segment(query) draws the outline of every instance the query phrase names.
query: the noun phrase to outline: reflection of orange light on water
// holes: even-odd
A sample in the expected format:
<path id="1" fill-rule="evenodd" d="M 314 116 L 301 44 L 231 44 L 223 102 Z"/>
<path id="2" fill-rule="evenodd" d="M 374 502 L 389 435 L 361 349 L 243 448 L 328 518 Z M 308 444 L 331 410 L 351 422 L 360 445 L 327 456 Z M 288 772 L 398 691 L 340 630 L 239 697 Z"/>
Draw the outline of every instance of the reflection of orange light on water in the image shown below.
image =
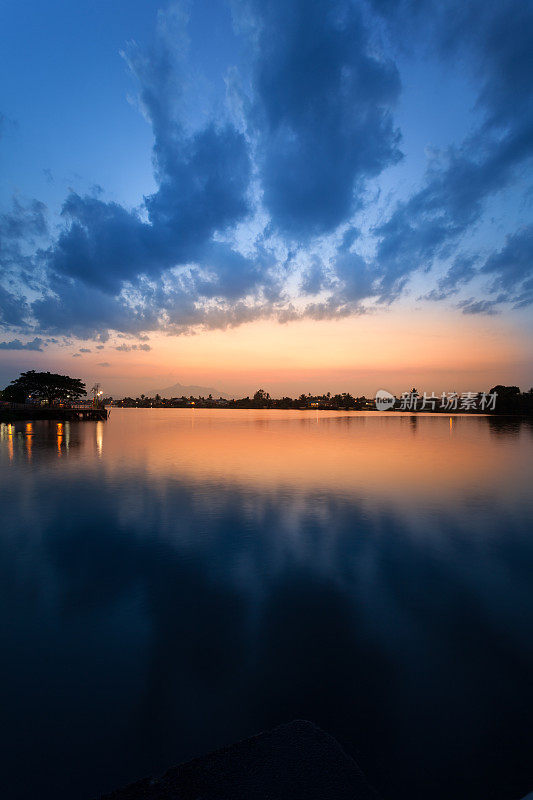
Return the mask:
<path id="1" fill-rule="evenodd" d="M 488 492 L 512 504 L 514 495 L 529 490 L 530 439 L 533 429 L 525 424 L 516 437 L 499 436 L 490 418 L 417 414 L 415 434 L 412 416 L 383 412 L 339 412 L 244 410 L 202 410 L 189 408 L 165 410 L 115 409 L 111 422 L 94 425 L 85 423 L 74 426 L 76 446 L 68 460 L 69 471 L 84 472 L 97 462 L 109 478 L 141 474 L 164 484 L 168 480 L 202 485 L 208 482 L 268 492 L 285 490 L 316 494 L 318 504 L 324 492 L 378 503 L 392 502 L 407 509 L 414 499 L 423 504 L 457 503 L 470 492 Z M 69 424 L 58 424 L 56 442 L 45 440 L 57 458 L 62 457 L 69 441 Z M 14 425 L 1 425 L 0 434 L 5 457 L 14 458 Z M 27 453 L 31 453 L 31 436 L 27 436 Z M 31 469 L 39 468 L 40 457 Z M 104 432 L 107 446 L 103 453 Z"/>
<path id="2" fill-rule="evenodd" d="M 441 497 L 472 485 L 494 485 L 493 444 L 486 421 L 482 418 L 468 419 L 419 414 L 416 418 L 416 437 L 413 430 L 411 417 L 376 412 L 360 413 L 314 412 L 231 410 L 182 410 L 154 411 L 139 409 L 135 412 L 117 409 L 111 424 L 107 424 L 105 464 L 109 471 L 139 467 L 155 476 L 243 483 L 260 487 L 290 486 L 305 490 L 327 490 L 345 494 L 357 493 L 365 497 L 394 497 L 401 502 L 413 496 Z M 503 449 L 497 454 L 502 465 L 508 453 Z"/>
<path id="3" fill-rule="evenodd" d="M 26 423 L 26 448 L 28 460 L 31 460 L 32 456 L 32 445 L 33 427 L 32 423 Z"/>
<path id="4" fill-rule="evenodd" d="M 104 423 L 100 421 L 96 423 L 96 443 L 98 455 L 100 457 L 102 456 L 103 448 L 103 429 Z"/>
<path id="5" fill-rule="evenodd" d="M 12 461 L 14 456 L 14 447 L 13 443 L 14 429 L 13 425 L 9 424 L 7 427 L 8 429 L 7 431 L 8 435 L 7 439 L 8 445 L 8 452 L 10 461 Z"/>

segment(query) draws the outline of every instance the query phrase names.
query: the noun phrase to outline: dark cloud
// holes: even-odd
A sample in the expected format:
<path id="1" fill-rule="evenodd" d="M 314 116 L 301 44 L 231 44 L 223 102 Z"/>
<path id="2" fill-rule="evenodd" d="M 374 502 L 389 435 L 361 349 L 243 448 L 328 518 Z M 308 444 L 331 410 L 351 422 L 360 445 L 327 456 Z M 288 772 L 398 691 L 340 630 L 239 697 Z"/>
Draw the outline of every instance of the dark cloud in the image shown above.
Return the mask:
<path id="1" fill-rule="evenodd" d="M 475 265 L 478 260 L 475 256 L 460 255 L 456 257 L 452 265 L 443 277 L 438 280 L 437 287 L 425 295 L 423 299 L 436 300 L 443 300 L 459 291 L 460 286 L 466 284 L 478 274 Z"/>
<path id="2" fill-rule="evenodd" d="M 91 349 L 89 348 L 80 348 L 80 353 L 90 353 L 91 351 Z"/>
<path id="3" fill-rule="evenodd" d="M 113 296 L 97 288 L 84 285 L 76 280 L 56 277 L 52 276 L 48 292 L 43 297 L 32 304 L 32 311 L 39 329 L 50 334 L 67 334 L 83 339 L 102 337 L 107 338 L 109 330 L 119 330 L 134 334 L 141 330 L 158 328 L 159 312 L 151 307 L 148 302 L 138 299 L 134 301 L 122 296 Z"/>
<path id="4" fill-rule="evenodd" d="M 97 366 L 104 367 L 102 368 L 110 367 L 111 365 L 110 363 L 105 361 L 106 362 L 99 362 L 98 361 Z"/>
<path id="5" fill-rule="evenodd" d="M 151 346 L 147 344 L 131 344 L 131 345 L 123 343 L 119 346 L 115 346 L 115 350 L 124 352 L 128 352 L 136 350 L 143 351 L 151 351 Z"/>
<path id="6" fill-rule="evenodd" d="M 328 272 L 325 268 L 323 261 L 314 256 L 309 267 L 305 269 L 302 275 L 302 279 L 300 289 L 303 294 L 310 294 L 317 295 L 324 287 L 328 286 L 329 282 Z"/>
<path id="7" fill-rule="evenodd" d="M 240 300 L 248 295 L 253 294 L 260 289 L 268 294 L 273 299 L 279 295 L 280 288 L 276 279 L 275 272 L 268 271 L 276 265 L 273 257 L 261 252 L 253 258 L 243 256 L 224 243 L 214 242 L 211 246 L 205 249 L 201 270 L 196 270 L 191 273 L 191 282 L 188 288 L 192 296 L 205 299 L 220 298 L 230 301 Z"/>
<path id="8" fill-rule="evenodd" d="M 399 134 L 394 127 L 390 111 L 399 94 L 400 82 L 397 70 L 392 62 L 376 54 L 358 9 L 347 0 L 325 3 L 320 0 L 274 0 L 268 3 L 252 0 L 244 4 L 252 14 L 257 35 L 254 83 L 255 98 L 250 121 L 258 139 L 263 199 L 277 229 L 304 240 L 314 234 L 330 231 L 347 218 L 360 202 L 365 180 L 399 159 Z"/>
<path id="9" fill-rule="evenodd" d="M 173 138 L 167 131 L 164 141 L 156 144 L 158 175 L 161 181 L 159 190 L 144 200 L 144 208 L 149 221 L 143 221 L 138 210 L 130 211 L 116 203 L 107 203 L 95 197 L 71 194 L 63 204 L 62 214 L 67 226 L 45 255 L 51 273 L 65 275 L 111 294 L 117 294 L 125 281 L 135 282 L 140 275 L 155 277 L 174 266 L 205 257 L 205 251 L 213 234 L 235 224 L 249 213 L 247 194 L 250 172 L 250 164 L 243 136 L 230 126 L 219 128 L 211 125 L 188 139 L 182 135 Z"/>
<path id="10" fill-rule="evenodd" d="M 324 301 L 307 304 L 301 313 L 293 317 L 296 318 L 309 318 L 317 320 L 322 320 L 334 318 L 341 318 L 353 315 L 366 313 L 366 308 L 360 303 L 355 300 L 347 300 L 340 294 L 334 294 L 333 296 Z"/>
<path id="11" fill-rule="evenodd" d="M 533 303 L 533 226 L 529 225 L 507 237 L 503 247 L 488 257 L 480 267 L 475 266 L 480 262 L 479 256 L 458 256 L 446 274 L 438 281 L 437 288 L 425 295 L 425 299 L 442 300 L 458 292 L 461 286 L 468 283 L 475 276 L 482 276 L 493 278 L 486 291 L 494 297 L 474 302 L 471 298 L 459 305 L 467 313 L 494 313 L 500 303 L 511 302 L 515 308 L 525 307 Z"/>
<path id="12" fill-rule="evenodd" d="M 179 120 L 179 47 L 184 43 L 174 29 L 170 38 L 167 17 L 161 14 L 159 38 L 150 53 L 132 46 L 124 56 L 139 82 L 141 106 L 152 123 L 154 135 L 154 168 L 159 190 L 145 198 L 140 209 L 127 209 L 119 204 L 102 200 L 98 195 L 69 194 L 62 208 L 64 229 L 42 256 L 50 277 L 47 293 L 33 304 L 33 312 L 42 330 L 85 337 L 111 329 L 137 334 L 160 326 L 163 315 L 173 317 L 180 306 L 188 309 L 192 324 L 202 319 L 195 304 L 203 298 L 239 299 L 265 281 L 260 269 L 225 243 L 212 240 L 217 231 L 227 231 L 251 212 L 249 193 L 251 162 L 246 139 L 230 124 L 209 122 L 204 128 L 188 134 Z M 202 265 L 184 275 L 162 278 L 174 267 L 193 263 Z"/>
<path id="13" fill-rule="evenodd" d="M 151 246 L 152 232 L 150 226 L 142 222 L 136 211 L 129 211 L 116 203 L 106 203 L 94 197 L 72 194 L 67 197 L 61 213 L 67 225 L 45 255 L 47 265 L 52 275 L 63 275 L 111 294 L 118 293 L 124 281 L 135 279 L 140 272 L 148 274 L 161 269 L 163 263 Z M 59 288 L 57 281 L 55 288 Z"/>
<path id="14" fill-rule="evenodd" d="M 523 307 L 533 302 L 533 224 L 507 237 L 504 247 L 499 251 L 491 255 L 485 262 L 481 269 L 481 273 L 493 277 L 491 292 L 501 292 L 518 306 Z"/>
<path id="15" fill-rule="evenodd" d="M 479 84 L 477 105 L 484 118 L 477 130 L 459 147 L 450 149 L 430 165 L 423 187 L 405 202 L 399 203 L 390 218 L 375 230 L 378 237 L 377 264 L 382 273 L 381 288 L 384 299 L 391 299 L 402 290 L 407 275 L 419 268 L 428 268 L 436 257 L 447 258 L 460 237 L 480 219 L 488 197 L 510 185 L 518 170 L 533 154 L 533 97 L 531 91 L 533 64 L 531 42 L 533 38 L 533 6 L 520 0 L 507 3 L 473 1 L 468 3 L 453 1 L 445 4 L 424 0 L 394 3 L 376 0 L 374 6 L 390 20 L 398 37 L 404 36 L 407 24 L 421 37 L 428 36 L 444 57 L 460 58 Z M 458 269 L 459 283 L 464 282 L 465 273 Z M 445 293 L 455 287 L 448 285 L 444 287 Z"/>
<path id="16" fill-rule="evenodd" d="M 191 133 L 185 131 L 179 119 L 180 83 L 179 50 L 183 43 L 179 28 L 172 27 L 173 20 L 170 11 L 169 16 L 161 15 L 157 42 L 148 53 L 133 44 L 124 55 L 131 70 L 139 82 L 141 104 L 152 125 L 154 136 L 153 158 L 158 190 L 144 199 L 140 210 L 129 210 L 116 203 L 105 202 L 96 196 L 69 195 L 61 211 L 67 226 L 46 254 L 49 269 L 56 275 L 62 274 L 116 296 L 125 282 L 136 282 L 140 276 L 158 278 L 161 273 L 177 265 L 201 259 L 214 233 L 229 228 L 246 217 L 251 211 L 248 193 L 251 171 L 251 162 L 244 136 L 229 123 L 208 123 L 204 128 Z"/>
<path id="17" fill-rule="evenodd" d="M 497 313 L 498 300 L 476 300 L 473 298 L 463 301 L 458 304 L 458 308 L 462 309 L 463 313 L 468 314 L 481 314 L 492 315 Z"/>
<path id="18" fill-rule="evenodd" d="M 0 325 L 4 327 L 18 327 L 24 324 L 28 311 L 28 305 L 24 296 L 16 294 L 6 289 L 0 285 Z"/>
<path id="19" fill-rule="evenodd" d="M 359 301 L 376 294 L 376 274 L 372 266 L 356 252 L 341 250 L 336 256 L 334 264 L 335 273 L 340 282 L 338 292 L 340 301 L 348 302 Z"/>
<path id="20" fill-rule="evenodd" d="M 19 328 L 24 327 L 29 313 L 29 307 L 20 277 L 25 271 L 31 273 L 33 266 L 32 258 L 27 254 L 48 231 L 46 206 L 35 199 L 26 205 L 17 197 L 13 197 L 11 211 L 0 214 L 0 282 L 0 326 Z"/>
<path id="21" fill-rule="evenodd" d="M 45 204 L 37 200 L 33 200 L 27 205 L 25 205 L 15 196 L 12 201 L 12 210 L 0 215 L 0 241 L 3 246 L 8 242 L 16 241 L 21 239 L 32 242 L 36 237 L 44 236 L 47 232 L 47 223 L 46 214 L 47 210 Z"/>
<path id="22" fill-rule="evenodd" d="M 424 187 L 406 201 L 399 204 L 389 219 L 375 229 L 379 242 L 376 259 L 383 276 L 381 283 L 383 294 L 390 297 L 399 293 L 406 275 L 419 268 L 429 267 L 437 256 L 447 257 L 458 238 L 480 219 L 487 197 L 510 184 L 518 165 L 533 154 L 533 122 L 530 128 L 510 132 L 503 139 L 487 141 L 484 137 L 482 149 L 478 138 L 471 140 L 459 149 L 450 151 L 442 162 L 430 166 Z"/>
<path id="23" fill-rule="evenodd" d="M 188 138 L 177 132 L 173 139 L 168 132 L 163 142 L 156 146 L 158 176 L 160 180 L 160 190 L 146 199 L 146 206 L 152 226 L 162 239 L 162 245 L 167 245 L 176 253 L 175 262 L 182 262 L 198 255 L 202 246 L 209 241 L 216 231 L 225 230 L 246 217 L 251 211 L 248 190 L 251 172 L 251 163 L 244 136 L 229 124 L 219 127 L 212 124 Z"/>
<path id="24" fill-rule="evenodd" d="M 12 200 L 11 210 L 0 214 L 0 272 L 2 276 L 18 274 L 20 270 L 32 264 L 31 258 L 25 252 L 35 247 L 36 242 L 48 233 L 46 206 L 41 201 L 33 200 L 25 205 L 16 195 Z"/>
<path id="25" fill-rule="evenodd" d="M 478 87 L 478 105 L 487 112 L 487 125 L 507 127 L 511 121 L 519 123 L 531 113 L 531 74 L 533 67 L 531 40 L 533 21 L 532 3 L 521 0 L 507 0 L 504 4 L 498 0 L 449 0 L 445 3 L 435 0 L 371 0 L 372 6 L 390 23 L 397 42 L 408 42 L 408 48 L 416 46 L 419 51 L 439 52 L 443 59 L 460 58 L 462 67 L 470 72 Z"/>
<path id="26" fill-rule="evenodd" d="M 0 350 L 22 350 L 42 352 L 44 343 L 42 339 L 36 336 L 33 340 L 26 343 L 21 342 L 18 338 L 10 341 L 0 342 Z"/>

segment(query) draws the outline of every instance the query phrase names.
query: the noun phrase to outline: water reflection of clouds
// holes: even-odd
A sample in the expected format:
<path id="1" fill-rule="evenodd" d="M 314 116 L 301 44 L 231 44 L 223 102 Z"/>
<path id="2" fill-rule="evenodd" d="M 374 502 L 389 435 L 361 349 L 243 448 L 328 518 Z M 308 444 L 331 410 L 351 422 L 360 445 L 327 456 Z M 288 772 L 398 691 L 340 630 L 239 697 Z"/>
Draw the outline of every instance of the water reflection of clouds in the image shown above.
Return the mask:
<path id="1" fill-rule="evenodd" d="M 533 553 L 526 522 L 532 506 L 524 500 L 510 515 L 507 502 L 477 479 L 467 482 L 450 507 L 449 493 L 422 504 L 423 493 L 398 498 L 350 476 L 354 465 L 366 463 L 368 439 L 357 437 L 363 452 L 353 460 L 353 422 L 327 421 L 324 428 L 347 431 L 349 437 L 333 438 L 331 453 L 321 439 L 303 444 L 296 459 L 296 439 L 289 438 L 289 465 L 273 471 L 270 456 L 282 440 L 268 423 L 242 422 L 252 456 L 268 473 L 265 483 L 243 480 L 244 440 L 236 441 L 237 458 L 208 449 L 240 435 L 216 430 L 204 438 L 200 416 L 197 461 L 184 431 L 156 431 L 136 455 L 139 431 L 80 423 L 71 427 L 72 448 L 57 461 L 57 429 L 33 438 L 34 461 L 29 472 L 22 447 L 5 474 L 10 500 L 4 516 L 2 608 L 10 610 L 2 686 L 12 687 L 4 703 L 8 724 L 32 726 L 39 734 L 39 757 L 47 761 L 51 789 L 66 793 L 64 759 L 67 746 L 70 772 L 80 784 L 68 787 L 69 796 L 85 797 L 291 718 L 308 717 L 332 732 L 353 752 L 387 797 L 484 800 L 513 781 L 527 789 L 532 738 L 529 711 L 533 705 L 530 633 L 533 623 L 530 583 Z M 497 448 L 509 483 L 523 481 L 521 438 L 498 431 Z M 9 776 L 31 796 L 36 792 L 26 754 L 12 754 Z M 412 452 L 379 421 L 375 437 L 387 454 Z M 484 421 L 471 469 L 494 451 L 495 441 Z M 427 432 L 429 455 L 450 437 L 447 418 L 441 432 Z M 31 663 L 32 687 L 15 673 L 26 660 Z M 329 472 L 305 464 L 310 452 L 326 461 Z M 459 424 L 453 434 L 464 438 L 466 451 L 473 436 Z M 317 423 L 301 419 L 296 425 L 303 434 Z M 46 458 L 59 464 L 59 472 L 46 469 Z M 356 433 L 375 426 L 369 418 Z M 401 427 L 412 441 L 410 422 Z M 61 737 L 60 727 L 68 732 L 68 747 Z M 425 431 L 421 418 L 417 438 Z"/>
<path id="2" fill-rule="evenodd" d="M 520 724 L 522 704 L 532 701 L 526 640 L 533 620 L 522 601 L 527 594 L 532 553 L 511 528 L 496 550 L 486 550 L 478 540 L 455 542 L 455 550 L 444 557 L 429 546 L 413 541 L 400 518 L 384 515 L 379 526 L 354 503 L 333 497 L 326 519 L 309 509 L 298 517 L 299 541 L 286 538 L 286 503 L 270 494 L 258 501 L 220 486 L 212 507 L 196 502 L 194 485 L 174 483 L 164 494 L 139 481 L 122 496 L 92 476 L 82 488 L 70 481 L 55 496 L 51 482 L 43 480 L 34 498 L 42 532 L 41 549 L 31 577 L 26 571 L 23 608 L 31 617 L 42 591 L 57 598 L 48 613 L 64 619 L 59 628 L 68 629 L 69 647 L 78 648 L 86 663 L 84 673 L 91 697 L 106 671 L 113 670 L 113 686 L 121 684 L 125 668 L 130 695 L 115 687 L 98 698 L 112 730 L 100 733 L 103 747 L 123 719 L 115 721 L 103 705 L 127 704 L 126 742 L 117 754 L 116 782 L 167 764 L 292 717 L 310 717 L 359 750 L 371 775 L 380 772 L 373 756 L 385 753 L 390 775 L 381 781 L 400 781 L 406 758 L 427 760 L 432 780 L 442 781 L 435 797 L 455 796 L 453 780 L 467 782 L 474 798 L 484 798 L 483 780 L 493 779 L 501 764 L 482 776 L 449 774 L 444 762 L 435 764 L 433 752 L 455 753 L 458 735 L 464 748 L 493 747 L 501 733 L 492 718 L 499 718 L 518 753 L 533 743 Z M 48 628 L 51 668 L 64 671 L 72 658 L 52 628 Z M 134 495 L 143 496 L 142 515 L 135 526 L 121 518 L 120 505 Z M 87 651 L 85 639 L 96 642 L 120 640 L 123 658 L 101 650 Z M 522 686 L 520 695 L 501 685 L 511 674 Z M 85 699 L 82 695 L 72 711 L 83 716 Z M 430 726 L 428 715 L 442 716 L 442 725 Z M 18 604 L 21 584 L 15 583 L 11 599 Z M 453 541 L 456 531 L 444 531 Z"/>
<path id="3" fill-rule="evenodd" d="M 399 503 L 429 498 L 455 497 L 459 488 L 489 487 L 514 492 L 517 484 L 507 485 L 507 475 L 513 472 L 511 461 L 519 457 L 526 467 L 531 427 L 519 422 L 506 427 L 487 418 L 467 419 L 455 416 L 451 436 L 448 417 L 418 417 L 416 422 L 420 435 L 410 437 L 413 416 L 328 416 L 327 412 L 316 421 L 314 415 L 283 416 L 283 411 L 257 418 L 244 412 L 234 412 L 233 418 L 222 411 L 178 414 L 175 410 L 155 414 L 114 410 L 112 422 L 103 426 L 97 449 L 107 448 L 102 465 L 111 473 L 142 471 L 156 479 L 178 477 L 205 483 L 209 481 L 254 485 L 262 489 L 285 486 L 291 491 L 325 490 L 350 497 L 357 493 L 362 497 L 393 498 Z M 507 446 L 494 451 L 489 434 L 497 425 Z M 509 442 L 514 436 L 525 446 L 518 449 Z M 88 431 L 86 438 L 94 437 L 94 431 Z"/>
<path id="4" fill-rule="evenodd" d="M 14 439 L 21 437 L 27 457 L 37 447 L 38 462 L 55 455 L 49 446 L 53 441 L 56 458 L 73 445 L 76 449 L 76 459 L 70 462 L 71 470 L 80 467 L 80 457 L 84 458 L 83 470 L 96 465 L 90 458 L 96 453 L 108 473 L 141 472 L 156 479 L 176 477 L 219 483 L 223 481 L 253 484 L 262 488 L 285 487 L 294 490 L 324 489 L 348 496 L 394 497 L 400 503 L 407 494 L 409 503 L 417 496 L 441 497 L 448 493 L 455 496 L 458 487 L 473 488 L 492 485 L 513 491 L 514 484 L 506 485 L 512 459 L 521 458 L 525 467 L 533 428 L 527 420 L 485 417 L 470 419 L 460 417 L 397 415 L 342 415 L 334 416 L 296 415 L 284 418 L 281 412 L 272 412 L 270 417 L 216 420 L 225 413 L 217 410 L 211 418 L 197 411 L 189 417 L 181 416 L 177 410 L 153 414 L 114 409 L 112 423 L 36 422 L 31 442 L 25 423 L 1 424 L 0 441 L 7 443 L 11 460 L 15 457 Z M 415 424 L 422 435 L 412 439 L 407 435 Z M 493 436 L 508 447 L 493 450 Z M 525 445 L 518 450 L 509 441 L 515 438 Z"/>

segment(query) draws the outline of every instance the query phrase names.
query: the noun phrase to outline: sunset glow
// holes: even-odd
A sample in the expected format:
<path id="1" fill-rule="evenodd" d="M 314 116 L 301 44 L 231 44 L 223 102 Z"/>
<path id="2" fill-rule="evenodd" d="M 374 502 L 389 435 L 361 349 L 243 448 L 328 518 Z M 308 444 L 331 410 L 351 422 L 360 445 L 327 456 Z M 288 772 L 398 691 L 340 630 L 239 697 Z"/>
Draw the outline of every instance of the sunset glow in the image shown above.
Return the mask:
<path id="1" fill-rule="evenodd" d="M 83 354 L 83 374 L 88 382 L 101 381 L 108 393 L 121 395 L 155 392 L 177 382 L 213 386 L 238 397 L 251 394 L 261 386 L 271 393 L 296 395 L 302 392 L 348 391 L 371 396 L 381 386 L 399 394 L 414 385 L 436 392 L 486 389 L 498 382 L 527 385 L 531 369 L 530 344 L 515 320 L 500 317 L 466 316 L 450 312 L 435 315 L 430 309 L 408 310 L 393 308 L 386 312 L 365 315 L 334 321 L 305 321 L 289 323 L 256 322 L 221 331 L 217 330 L 177 337 L 160 334 L 151 335 L 151 351 L 116 352 L 116 341 L 106 343 L 101 350 Z M 48 349 L 39 357 L 43 369 L 59 368 L 73 372 L 71 347 Z M 16 352 L 4 355 L 4 363 L 14 369 L 31 368 L 35 362 L 34 354 Z"/>

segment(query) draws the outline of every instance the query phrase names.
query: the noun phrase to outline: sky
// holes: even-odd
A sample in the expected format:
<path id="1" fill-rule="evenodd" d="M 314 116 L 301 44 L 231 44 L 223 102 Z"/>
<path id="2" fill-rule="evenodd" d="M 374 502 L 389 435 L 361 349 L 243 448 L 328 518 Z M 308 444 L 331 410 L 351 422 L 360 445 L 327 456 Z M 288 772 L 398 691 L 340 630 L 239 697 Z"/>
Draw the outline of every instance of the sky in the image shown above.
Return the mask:
<path id="1" fill-rule="evenodd" d="M 529 0 L 265 0 L 186 0 L 159 6 L 147 0 L 4 1 L 0 18 L 0 387 L 26 369 L 60 371 L 101 385 L 114 396 L 154 392 L 177 382 L 215 387 L 230 394 L 247 395 L 261 386 L 275 395 L 343 391 L 370 395 L 381 387 L 397 393 L 415 386 L 428 392 L 486 390 L 499 383 L 533 386 L 533 94 L 533 3 Z"/>

